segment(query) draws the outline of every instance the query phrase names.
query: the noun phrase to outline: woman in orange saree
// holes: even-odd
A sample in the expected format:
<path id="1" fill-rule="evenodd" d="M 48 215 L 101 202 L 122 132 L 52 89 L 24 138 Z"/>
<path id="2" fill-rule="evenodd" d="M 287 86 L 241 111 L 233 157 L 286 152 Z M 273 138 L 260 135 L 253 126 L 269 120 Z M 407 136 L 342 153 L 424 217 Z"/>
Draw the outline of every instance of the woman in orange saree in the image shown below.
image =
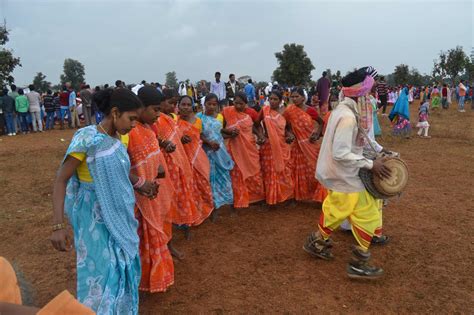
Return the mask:
<path id="1" fill-rule="evenodd" d="M 315 171 L 320 144 L 316 142 L 319 138 L 322 132 L 323 122 L 316 110 L 305 105 L 305 94 L 303 88 L 297 88 L 292 91 L 291 96 L 292 104 L 287 107 L 283 115 L 290 125 L 296 140 L 291 149 L 291 153 L 290 162 L 292 170 L 292 176 L 294 184 L 294 197 L 296 201 L 310 200 L 314 200 L 315 192 L 319 184 L 315 177 Z M 316 130 L 315 121 L 319 125 Z"/>
<path id="2" fill-rule="evenodd" d="M 138 95 L 145 107 L 140 113 L 136 127 L 129 134 L 129 141 L 128 152 L 131 163 L 131 173 L 144 180 L 159 183 L 159 191 L 156 197 L 152 199 L 136 192 L 136 203 L 135 212 L 139 225 L 138 232 L 140 239 L 140 255 L 142 267 L 142 274 L 139 289 L 150 292 L 165 292 L 174 282 L 174 267 L 168 246 L 172 236 L 171 231 L 172 227 L 171 216 L 174 192 L 164 158 L 163 154 L 160 149 L 156 135 L 150 127 L 156 121 L 159 114 L 158 106 L 163 96 L 154 88 L 146 86 L 138 90 Z"/>
<path id="3" fill-rule="evenodd" d="M 208 157 L 202 147 L 201 135 L 202 129 L 202 121 L 194 115 L 191 97 L 186 95 L 181 97 L 178 104 L 179 113 L 178 124 L 180 131 L 184 137 L 188 137 L 190 141 L 183 145 L 183 146 L 193 170 L 193 199 L 200 213 L 199 219 L 194 222 L 194 226 L 200 224 L 210 215 L 214 208 L 213 203 L 213 199 L 210 180 L 210 166 Z"/>
<path id="4" fill-rule="evenodd" d="M 256 145 L 254 133 L 258 133 L 255 128 L 254 123 L 250 115 L 246 113 L 247 99 L 245 93 L 239 92 L 236 93 L 233 106 L 225 107 L 222 112 L 224 118 L 225 128 L 223 132 L 231 137 L 228 141 L 228 150 L 235 163 L 234 168 L 230 171 L 234 197 L 234 208 L 247 208 L 250 203 L 261 201 L 265 199 L 265 193 L 260 164 L 259 152 Z M 264 140 L 260 133 L 258 142 L 263 144 Z"/>
<path id="5" fill-rule="evenodd" d="M 292 198 L 294 187 L 292 177 L 291 168 L 289 164 L 290 160 L 290 145 L 294 140 L 294 135 L 286 128 L 287 124 L 285 119 L 282 115 L 282 110 L 279 108 L 282 101 L 282 95 L 277 91 L 272 91 L 269 98 L 270 104 L 263 107 L 259 114 L 258 122 L 262 121 L 266 132 L 266 141 L 260 148 L 260 154 L 262 171 L 265 187 L 266 203 L 269 205 L 274 205 L 285 201 Z"/>
<path id="6" fill-rule="evenodd" d="M 160 104 L 159 108 L 162 113 L 156 122 L 153 126 L 160 142 L 160 146 L 165 149 L 164 156 L 167 163 L 171 179 L 175 192 L 177 206 L 175 211 L 172 214 L 172 223 L 183 226 L 187 230 L 187 226 L 193 225 L 200 221 L 201 215 L 197 208 L 193 198 L 193 172 L 185 151 L 182 142 L 186 143 L 188 139 L 182 136 L 177 123 L 177 117 L 174 113 L 178 98 L 177 92 L 170 89 L 166 89 L 162 92 L 164 97 Z"/>

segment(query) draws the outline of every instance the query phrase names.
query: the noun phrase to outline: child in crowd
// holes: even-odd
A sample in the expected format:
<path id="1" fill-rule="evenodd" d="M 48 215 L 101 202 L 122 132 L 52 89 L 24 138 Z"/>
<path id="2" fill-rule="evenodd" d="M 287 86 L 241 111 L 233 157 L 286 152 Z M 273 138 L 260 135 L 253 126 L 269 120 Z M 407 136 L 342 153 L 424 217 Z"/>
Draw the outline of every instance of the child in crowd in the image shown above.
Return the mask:
<path id="1" fill-rule="evenodd" d="M 421 106 L 420 104 L 419 113 L 419 121 L 416 126 L 419 128 L 418 133 L 417 133 L 419 137 L 426 138 L 431 138 L 428 134 L 429 126 L 430 126 L 428 121 L 429 113 L 429 104 L 426 100 Z"/>

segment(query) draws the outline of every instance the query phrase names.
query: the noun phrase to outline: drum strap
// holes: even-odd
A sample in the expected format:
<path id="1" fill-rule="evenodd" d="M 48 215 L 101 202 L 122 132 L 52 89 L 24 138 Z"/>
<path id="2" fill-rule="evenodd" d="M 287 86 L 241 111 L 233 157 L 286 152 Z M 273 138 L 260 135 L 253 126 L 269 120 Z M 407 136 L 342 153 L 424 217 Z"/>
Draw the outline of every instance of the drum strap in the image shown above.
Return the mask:
<path id="1" fill-rule="evenodd" d="M 369 138 L 365 130 L 361 127 L 359 123 L 360 119 L 360 115 L 357 113 L 355 109 L 345 104 L 341 104 L 344 105 L 352 111 L 355 117 L 358 129 L 359 133 L 360 132 L 367 142 L 376 155 L 379 154 Z"/>

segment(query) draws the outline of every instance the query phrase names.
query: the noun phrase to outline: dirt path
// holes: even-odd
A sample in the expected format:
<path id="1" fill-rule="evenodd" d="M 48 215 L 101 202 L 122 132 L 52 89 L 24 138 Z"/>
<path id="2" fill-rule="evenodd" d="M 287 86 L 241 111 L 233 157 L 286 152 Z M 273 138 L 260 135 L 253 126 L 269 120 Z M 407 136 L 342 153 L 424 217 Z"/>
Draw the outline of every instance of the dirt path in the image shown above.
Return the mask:
<path id="1" fill-rule="evenodd" d="M 391 201 L 384 211 L 384 227 L 386 234 L 392 237 L 392 242 L 385 247 L 373 248 L 374 261 L 385 269 L 385 277 L 379 282 L 357 282 L 349 280 L 344 273 L 353 236 L 337 231 L 334 236 L 336 259 L 332 262 L 315 260 L 302 251 L 302 244 L 307 234 L 314 229 L 320 210 L 314 205 L 307 204 L 267 211 L 257 205 L 241 212 L 234 218 L 225 210 L 216 224 L 206 222 L 194 231 L 190 241 L 185 241 L 180 233 L 176 233 L 176 245 L 186 253 L 186 260 L 176 262 L 176 284 L 165 294 L 141 295 L 141 312 L 145 314 L 168 313 L 329 313 L 409 313 L 470 313 L 474 309 L 473 284 L 474 238 L 471 233 L 474 226 L 474 112 L 462 114 L 451 108 L 448 112 L 434 113 L 431 120 L 431 140 L 419 139 L 401 140 L 386 136 L 380 142 L 393 150 L 401 152 L 410 169 L 410 183 L 402 198 Z M 0 138 L 0 254 L 13 262 L 34 289 L 34 304 L 42 305 L 64 289 L 75 292 L 75 258 L 73 253 L 65 254 L 54 251 L 48 240 L 50 232 L 52 180 L 72 135 L 72 131 L 54 131 L 49 133 Z M 382 122 L 385 134 L 389 133 L 389 122 L 385 118 Z M 412 109 L 412 117 L 416 117 L 416 104 Z"/>

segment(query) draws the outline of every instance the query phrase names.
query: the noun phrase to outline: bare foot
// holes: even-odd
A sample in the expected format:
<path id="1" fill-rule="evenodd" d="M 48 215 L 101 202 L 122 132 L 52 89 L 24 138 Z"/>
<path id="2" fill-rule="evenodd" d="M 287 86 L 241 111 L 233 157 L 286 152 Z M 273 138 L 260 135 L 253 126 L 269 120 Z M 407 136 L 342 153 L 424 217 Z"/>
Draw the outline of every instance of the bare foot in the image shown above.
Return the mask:
<path id="1" fill-rule="evenodd" d="M 179 260 L 183 260 L 185 257 L 184 253 L 183 253 L 179 251 L 172 245 L 171 240 L 168 244 L 168 248 L 172 256 L 178 259 Z"/>

